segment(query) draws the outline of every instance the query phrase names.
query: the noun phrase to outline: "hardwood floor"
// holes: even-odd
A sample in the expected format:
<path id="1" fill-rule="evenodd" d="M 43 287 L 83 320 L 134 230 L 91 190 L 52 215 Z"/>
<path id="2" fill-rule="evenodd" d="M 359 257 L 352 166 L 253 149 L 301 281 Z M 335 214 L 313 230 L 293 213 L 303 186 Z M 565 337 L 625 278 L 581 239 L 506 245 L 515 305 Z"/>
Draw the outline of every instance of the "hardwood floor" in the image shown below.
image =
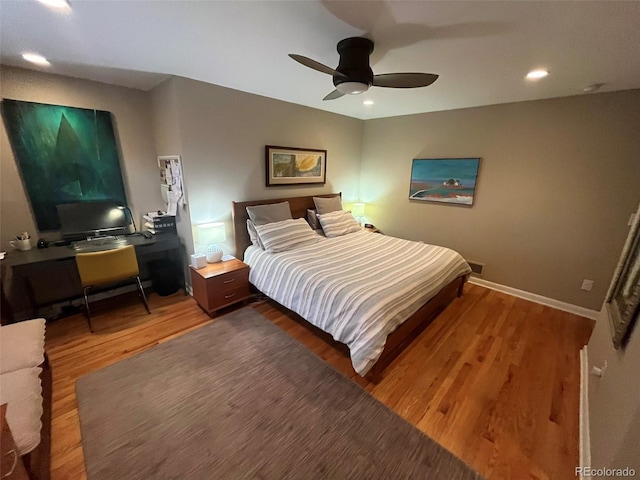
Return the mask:
<path id="1" fill-rule="evenodd" d="M 593 321 L 476 286 L 467 284 L 464 296 L 454 301 L 386 370 L 380 383 L 375 385 L 355 375 L 347 357 L 314 335 L 271 301 L 256 302 L 250 305 L 363 387 L 377 398 L 489 479 L 573 479 L 578 459 L 579 349 L 588 341 L 593 325 Z M 75 382 L 79 377 L 211 322 L 191 298 L 180 294 L 162 298 L 152 294 L 149 298 L 152 314 L 148 316 L 134 296 L 95 314 L 94 326 L 96 333 L 90 334 L 84 316 L 76 315 L 47 325 L 47 349 L 53 373 L 52 479 L 83 479 L 85 475 L 75 395 Z"/>

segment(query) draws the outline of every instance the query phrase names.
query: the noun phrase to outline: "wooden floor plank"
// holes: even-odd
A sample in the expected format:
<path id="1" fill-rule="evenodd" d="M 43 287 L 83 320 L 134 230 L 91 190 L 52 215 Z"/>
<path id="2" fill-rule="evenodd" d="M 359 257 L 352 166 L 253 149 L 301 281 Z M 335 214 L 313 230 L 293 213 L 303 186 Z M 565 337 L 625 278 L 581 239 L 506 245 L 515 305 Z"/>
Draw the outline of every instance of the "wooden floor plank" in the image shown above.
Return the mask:
<path id="1" fill-rule="evenodd" d="M 466 285 L 464 297 L 455 300 L 385 371 L 381 383 L 373 384 L 355 374 L 347 357 L 303 326 L 284 310 L 269 300 L 251 303 L 253 308 L 448 449 L 489 479 L 571 479 L 578 459 L 579 349 L 588 341 L 593 325 L 592 321 L 474 285 Z M 90 334 L 84 315 L 71 316 L 47 325 L 46 346 L 53 370 L 52 480 L 86 478 L 75 393 L 75 383 L 79 377 L 131 356 L 211 322 L 191 298 L 179 293 L 166 298 L 151 294 L 149 298 L 152 313 L 148 316 L 134 296 L 97 310 L 94 324 L 96 333 Z"/>

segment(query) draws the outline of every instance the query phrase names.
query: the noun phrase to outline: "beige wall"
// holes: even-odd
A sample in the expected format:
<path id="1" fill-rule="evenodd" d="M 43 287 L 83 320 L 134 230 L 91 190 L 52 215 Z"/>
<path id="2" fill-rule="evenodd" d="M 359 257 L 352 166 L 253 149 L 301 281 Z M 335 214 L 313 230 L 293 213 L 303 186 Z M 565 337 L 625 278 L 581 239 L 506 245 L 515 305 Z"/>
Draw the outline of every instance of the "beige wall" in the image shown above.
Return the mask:
<path id="1" fill-rule="evenodd" d="M 199 82 L 178 78 L 169 79 L 149 92 L 145 92 L 88 81 L 7 67 L 2 67 L 2 97 L 31 101 L 112 111 L 116 136 L 120 143 L 122 167 L 127 196 L 138 222 L 142 213 L 162 207 L 156 156 L 178 154 L 183 156 L 185 181 L 189 202 L 188 207 L 179 213 L 178 228 L 187 254 L 193 253 L 192 225 L 208 221 L 224 221 L 227 225 L 227 242 L 223 246 L 228 253 L 234 253 L 230 214 L 231 202 L 259 198 L 304 195 L 342 191 L 346 202 L 358 200 L 358 193 L 363 121 Z M 327 184 L 323 186 L 265 188 L 264 148 L 266 144 L 328 149 Z M 20 231 L 36 232 L 28 201 L 3 127 L 2 132 L 2 213 L 0 223 L 3 249 L 7 249 L 10 238 Z M 56 232 L 42 235 L 46 238 L 57 238 Z"/>
<path id="2" fill-rule="evenodd" d="M 640 198 L 640 90 L 635 90 L 431 113 L 365 121 L 360 198 L 367 203 L 367 217 L 388 234 L 455 248 L 466 258 L 486 264 L 484 279 L 596 310 L 600 308 L 629 227 L 627 223 Z M 407 200 L 413 158 L 471 157 L 482 156 L 475 203 L 472 208 Z M 579 290 L 583 279 L 593 279 L 595 283 L 592 293 Z"/>
<path id="3" fill-rule="evenodd" d="M 183 151 L 182 136 L 182 125 L 179 114 L 181 113 L 178 103 L 176 83 L 173 79 L 168 79 L 150 91 L 153 128 L 156 152 L 159 156 L 182 155 Z M 187 284 L 190 284 L 189 261 L 189 251 L 193 243 L 189 206 L 187 202 L 176 214 L 176 222 L 177 232 L 182 244 L 181 253 L 183 260 L 183 275 Z M 183 187 L 188 192 L 186 178 Z M 164 203 L 162 209 L 165 209 Z"/>
<path id="4" fill-rule="evenodd" d="M 637 376 L 640 371 L 640 327 L 636 327 L 625 350 L 614 350 L 607 317 L 604 308 L 598 319 L 588 346 L 589 369 L 596 366 L 601 368 L 606 361 L 607 366 L 601 378 L 589 375 L 589 412 L 591 443 L 591 466 L 595 468 L 619 468 L 630 467 L 640 474 L 640 383 Z"/>
<path id="5" fill-rule="evenodd" d="M 603 307 L 588 345 L 588 367 L 590 372 L 593 367 L 605 368 L 600 378 L 589 375 L 588 395 L 591 450 L 591 466 L 595 468 L 632 468 L 640 474 L 640 383 L 637 378 L 640 367 L 640 326 L 636 325 L 624 349 L 615 350 L 612 343 L 610 326 L 606 311 Z M 640 215 L 639 207 L 636 215 Z"/>
<path id="6" fill-rule="evenodd" d="M 114 129 L 119 142 L 121 161 L 127 199 L 139 225 L 142 212 L 156 209 L 162 205 L 159 187 L 159 176 L 155 156 L 149 97 L 146 92 L 89 81 L 3 66 L 0 70 L 0 94 L 4 98 L 109 111 L 113 114 Z M 21 231 L 36 232 L 35 223 L 7 136 L 6 130 L 3 124 L 0 135 L 1 170 L 0 191 L 0 245 L 4 251 L 9 248 L 8 241 Z M 43 234 L 44 238 L 60 238 L 56 233 Z"/>
<path id="7" fill-rule="evenodd" d="M 179 217 L 179 230 L 187 253 L 193 253 L 192 224 L 221 219 L 227 223 L 226 251 L 234 254 L 230 217 L 230 201 L 343 191 L 346 204 L 359 199 L 367 203 L 367 218 L 389 234 L 449 246 L 461 252 L 468 259 L 486 263 L 485 279 L 589 308 L 599 309 L 628 228 L 626 223 L 639 198 L 640 164 L 635 156 L 640 149 L 640 90 L 494 106 L 364 121 L 183 78 L 171 78 L 149 92 L 13 68 L 2 67 L 2 97 L 112 111 L 120 144 L 127 195 L 139 221 L 141 213 L 161 207 L 156 155 L 182 154 L 189 206 Z M 411 160 L 418 157 L 482 156 L 475 206 L 468 208 L 408 201 Z M 265 188 L 264 147 L 268 144 L 328 149 L 327 186 Z M 9 239 L 19 231 L 36 230 L 4 128 L 1 135 L 2 162 L 0 240 L 5 250 Z M 579 290 L 583 278 L 596 280 L 593 292 Z"/>
<path id="8" fill-rule="evenodd" d="M 159 155 L 177 153 L 182 155 L 192 225 L 213 221 L 224 221 L 227 227 L 227 241 L 223 247 L 226 253 L 233 253 L 233 239 L 231 223 L 231 201 L 319 194 L 342 191 L 346 203 L 358 200 L 363 121 L 209 84 L 182 78 L 171 78 L 152 91 L 155 105 L 175 103 L 175 115 L 179 122 L 181 151 L 174 151 L 179 140 L 162 144 L 167 129 L 158 124 L 155 132 Z M 265 187 L 265 145 L 280 145 L 327 150 L 327 182 L 325 186 Z M 184 238 L 188 253 L 193 253 L 193 246 Z"/>

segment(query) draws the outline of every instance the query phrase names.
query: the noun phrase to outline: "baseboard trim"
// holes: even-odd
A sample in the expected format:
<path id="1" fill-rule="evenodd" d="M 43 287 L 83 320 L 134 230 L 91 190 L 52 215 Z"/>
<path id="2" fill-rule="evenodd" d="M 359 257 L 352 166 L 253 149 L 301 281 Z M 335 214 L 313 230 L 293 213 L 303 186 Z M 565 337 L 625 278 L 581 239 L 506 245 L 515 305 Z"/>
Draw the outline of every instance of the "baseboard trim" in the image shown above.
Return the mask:
<path id="1" fill-rule="evenodd" d="M 481 286 L 527 300 L 574 314 L 595 320 L 598 318 L 599 312 L 594 310 L 564 302 L 525 291 L 492 282 L 471 276 L 468 282 Z"/>
<path id="2" fill-rule="evenodd" d="M 586 344 L 580 351 L 580 398 L 579 421 L 579 464 L 583 469 L 591 467 L 590 436 L 588 398 L 588 384 L 589 380 L 588 361 L 588 350 Z M 582 474 L 580 477 L 583 478 Z"/>

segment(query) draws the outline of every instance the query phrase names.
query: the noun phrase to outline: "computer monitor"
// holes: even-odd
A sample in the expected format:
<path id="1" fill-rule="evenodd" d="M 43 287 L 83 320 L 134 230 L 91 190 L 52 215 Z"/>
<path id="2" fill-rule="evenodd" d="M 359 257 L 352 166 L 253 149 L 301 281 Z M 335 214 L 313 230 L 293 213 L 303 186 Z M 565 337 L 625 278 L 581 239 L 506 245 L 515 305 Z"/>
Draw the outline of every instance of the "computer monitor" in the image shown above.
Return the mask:
<path id="1" fill-rule="evenodd" d="M 129 208 L 115 202 L 103 201 L 97 201 L 56 205 L 59 217 L 63 239 L 71 241 L 95 236 L 108 235 L 119 235 L 132 233 L 132 224 L 130 216 L 126 212 Z"/>

